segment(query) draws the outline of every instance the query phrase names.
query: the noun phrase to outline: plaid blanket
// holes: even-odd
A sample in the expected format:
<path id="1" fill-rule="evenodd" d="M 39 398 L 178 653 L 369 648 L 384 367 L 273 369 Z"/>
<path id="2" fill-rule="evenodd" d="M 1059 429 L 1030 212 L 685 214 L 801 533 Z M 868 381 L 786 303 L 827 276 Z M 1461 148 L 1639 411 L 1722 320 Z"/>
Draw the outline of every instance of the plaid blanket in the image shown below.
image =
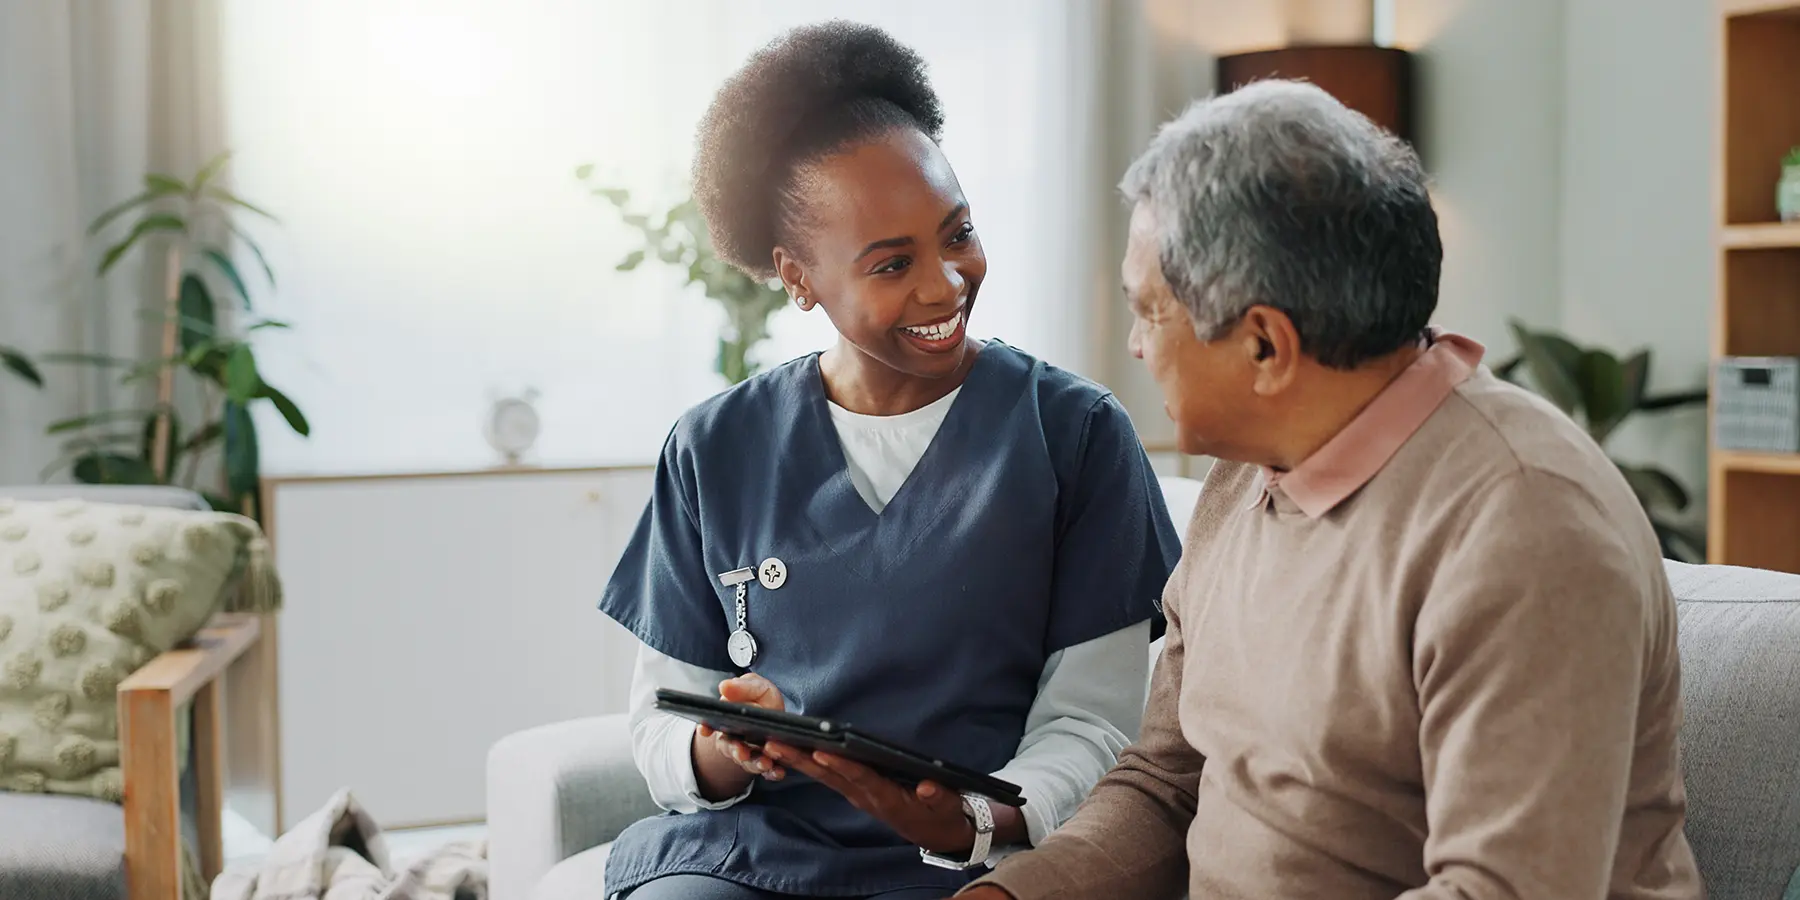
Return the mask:
<path id="1" fill-rule="evenodd" d="M 487 900 L 486 842 L 448 844 L 396 871 L 391 865 L 385 839 L 375 822 L 347 791 L 338 791 L 326 805 L 279 838 L 264 858 L 231 866 L 211 885 L 211 900 Z"/>

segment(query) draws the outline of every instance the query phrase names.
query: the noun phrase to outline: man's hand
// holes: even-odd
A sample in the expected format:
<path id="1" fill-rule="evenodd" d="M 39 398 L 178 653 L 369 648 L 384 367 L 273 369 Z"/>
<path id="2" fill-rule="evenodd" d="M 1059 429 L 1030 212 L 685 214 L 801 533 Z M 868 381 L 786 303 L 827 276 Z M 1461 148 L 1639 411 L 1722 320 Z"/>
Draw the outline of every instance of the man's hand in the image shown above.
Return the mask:
<path id="1" fill-rule="evenodd" d="M 771 761 L 754 747 L 701 724 L 696 730 L 692 748 L 693 765 L 702 795 L 714 802 L 741 795 L 757 777 L 778 781 L 785 777 L 785 770 Z M 720 683 L 721 699 L 779 711 L 785 709 L 785 700 L 777 688 L 761 675 L 747 674 Z"/>
<path id="2" fill-rule="evenodd" d="M 840 793 L 858 809 L 884 822 L 903 839 L 929 851 L 950 856 L 968 853 L 975 844 L 975 827 L 963 812 L 960 795 L 932 782 L 924 782 L 912 790 L 892 781 L 870 768 L 842 757 L 821 752 L 809 754 L 795 748 L 771 742 L 764 747 L 765 755 L 806 775 Z"/>

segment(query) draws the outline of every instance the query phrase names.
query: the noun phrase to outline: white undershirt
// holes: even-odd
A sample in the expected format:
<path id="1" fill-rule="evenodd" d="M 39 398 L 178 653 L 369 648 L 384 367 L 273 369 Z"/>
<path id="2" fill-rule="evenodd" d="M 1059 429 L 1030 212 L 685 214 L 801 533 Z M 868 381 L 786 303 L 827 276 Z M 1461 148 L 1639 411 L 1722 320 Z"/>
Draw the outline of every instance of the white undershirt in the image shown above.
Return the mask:
<path id="1" fill-rule="evenodd" d="M 1147 621 L 1052 654 L 1046 663 L 1017 756 L 994 775 L 1020 785 L 1027 802 L 1022 811 L 1033 846 L 1070 817 L 1101 776 L 1115 764 L 1119 752 L 1138 735 L 1145 698 L 1150 625 Z M 662 808 L 681 813 L 727 808 L 748 796 L 754 784 L 741 795 L 716 804 L 701 797 L 692 764 L 693 722 L 653 709 L 655 689 L 666 688 L 711 695 L 733 674 L 685 664 L 640 644 L 631 688 L 630 715 L 634 761 L 648 782 L 653 800 Z M 885 417 L 856 414 L 831 403 L 830 410 L 856 490 L 878 514 L 886 507 L 925 453 L 961 388 L 941 399 L 910 413 Z"/>

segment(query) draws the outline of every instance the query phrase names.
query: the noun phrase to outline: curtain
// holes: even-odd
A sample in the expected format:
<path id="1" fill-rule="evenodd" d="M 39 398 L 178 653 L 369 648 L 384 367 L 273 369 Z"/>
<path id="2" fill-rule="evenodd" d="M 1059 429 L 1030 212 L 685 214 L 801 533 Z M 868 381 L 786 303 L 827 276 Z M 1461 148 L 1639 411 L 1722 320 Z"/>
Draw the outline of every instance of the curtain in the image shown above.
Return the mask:
<path id="1" fill-rule="evenodd" d="M 71 0 L 0 4 L 0 175 L 0 341 L 35 355 L 62 351 L 134 356 L 152 352 L 155 326 L 138 314 L 158 290 L 147 252 L 133 253 L 103 282 L 92 276 L 104 239 L 88 239 L 85 226 L 105 208 L 138 192 L 146 171 L 190 171 L 221 146 L 224 131 L 217 89 L 217 9 L 207 0 Z M 32 483 L 60 454 L 61 442 L 44 431 L 54 420 L 102 409 L 149 405 L 149 385 L 121 389 L 112 375 L 74 366 L 41 365 L 47 384 L 41 391 L 0 373 L 0 483 Z"/>
<path id="2" fill-rule="evenodd" d="M 585 0 L 406 0 L 273 3 L 240 0 L 226 5 L 223 52 L 227 109 L 239 192 L 281 216 L 281 224 L 249 223 L 276 268 L 280 289 L 257 298 L 261 313 L 293 323 L 293 329 L 259 336 L 259 365 L 307 411 L 314 435 L 302 441 L 273 421 L 261 430 L 268 473 L 421 470 L 487 466 L 499 458 L 482 440 L 483 415 L 496 397 L 534 388 L 544 429 L 530 461 L 546 464 L 638 463 L 652 460 L 676 415 L 724 385 L 711 368 L 722 314 L 672 271 L 651 263 L 624 274 L 613 267 L 633 246 L 630 231 L 574 177 L 578 164 L 658 205 L 683 197 L 694 127 L 720 81 L 757 47 L 794 25 L 840 16 L 880 25 L 922 52 L 948 111 L 944 147 L 969 197 L 992 264 L 972 333 L 998 337 L 1075 371 L 1102 378 L 1117 291 L 1110 141 L 1099 76 L 1109 42 L 1108 5 L 1076 0 L 926 0 L 901 7 L 865 0 L 668 0 L 652 4 Z M 789 309 L 776 314 L 759 357 L 765 367 L 828 345 L 835 337 L 823 315 Z"/>

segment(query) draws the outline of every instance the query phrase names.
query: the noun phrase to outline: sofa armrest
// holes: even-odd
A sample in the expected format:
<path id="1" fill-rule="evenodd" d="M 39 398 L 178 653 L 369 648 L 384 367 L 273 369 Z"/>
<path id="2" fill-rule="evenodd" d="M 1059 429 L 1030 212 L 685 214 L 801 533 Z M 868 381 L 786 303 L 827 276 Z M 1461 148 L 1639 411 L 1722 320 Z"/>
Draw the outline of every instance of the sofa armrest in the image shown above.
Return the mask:
<path id="1" fill-rule="evenodd" d="M 126 678 L 117 689 L 123 774 L 127 894 L 134 900 L 178 900 L 182 896 L 181 783 L 176 710 L 193 702 L 194 774 L 197 779 L 200 876 L 208 881 L 219 873 L 223 860 L 221 835 L 223 802 L 220 685 L 227 668 L 259 640 L 262 621 L 253 615 L 225 614 L 217 616 L 192 641 L 163 653 Z"/>
<path id="2" fill-rule="evenodd" d="M 552 866 L 580 852 L 610 842 L 631 823 L 660 813 L 632 758 L 630 725 L 623 714 L 561 722 L 513 734 L 496 743 L 489 752 L 487 768 L 487 815 L 490 895 L 496 900 L 524 900 Z"/>

